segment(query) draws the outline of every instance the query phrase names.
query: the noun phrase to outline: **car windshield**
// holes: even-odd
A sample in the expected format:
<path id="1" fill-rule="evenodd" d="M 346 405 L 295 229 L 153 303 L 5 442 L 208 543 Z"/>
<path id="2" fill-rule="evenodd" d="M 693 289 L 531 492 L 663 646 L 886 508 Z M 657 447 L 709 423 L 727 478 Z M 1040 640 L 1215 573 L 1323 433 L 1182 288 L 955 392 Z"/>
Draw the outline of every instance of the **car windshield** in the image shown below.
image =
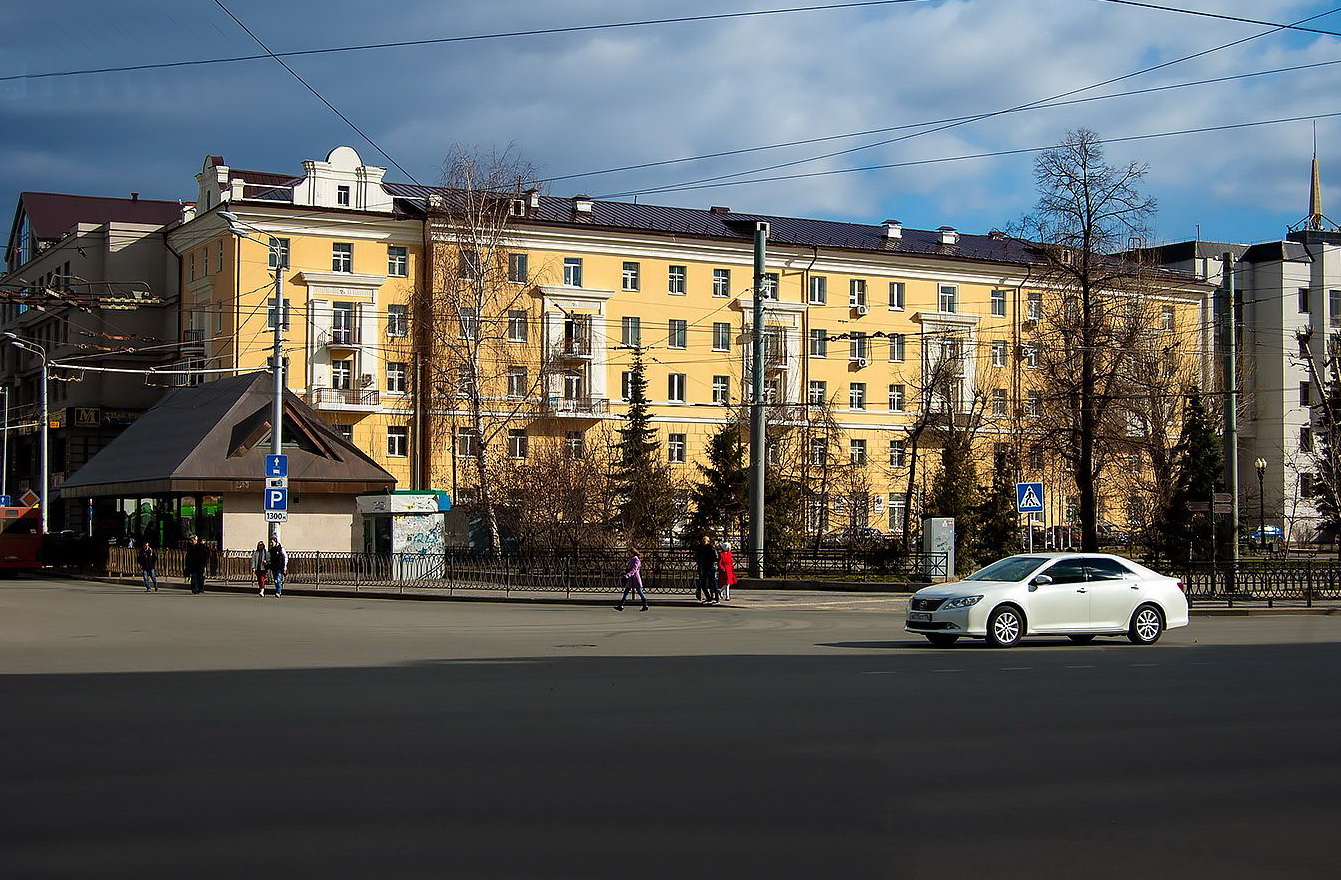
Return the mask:
<path id="1" fill-rule="evenodd" d="M 1048 560 L 1044 557 L 1022 556 L 1012 556 L 997 561 L 968 576 L 963 580 L 974 581 L 1001 581 L 1014 582 L 1023 580 L 1032 572 Z"/>

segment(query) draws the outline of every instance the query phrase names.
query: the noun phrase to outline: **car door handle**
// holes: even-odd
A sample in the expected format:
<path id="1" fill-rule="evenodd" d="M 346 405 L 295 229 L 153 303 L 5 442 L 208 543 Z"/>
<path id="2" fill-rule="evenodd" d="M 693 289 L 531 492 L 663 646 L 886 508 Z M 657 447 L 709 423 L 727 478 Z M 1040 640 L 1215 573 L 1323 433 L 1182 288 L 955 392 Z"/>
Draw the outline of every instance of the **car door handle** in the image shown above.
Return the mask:
<path id="1" fill-rule="evenodd" d="M 1085 588 L 1078 588 L 1077 591 L 1079 593 L 1087 593 L 1087 589 Z"/>
<path id="2" fill-rule="evenodd" d="M 1132 584 L 1131 586 L 1130 584 L 1130 589 L 1135 590 L 1139 590 L 1141 585 L 1137 584 Z"/>

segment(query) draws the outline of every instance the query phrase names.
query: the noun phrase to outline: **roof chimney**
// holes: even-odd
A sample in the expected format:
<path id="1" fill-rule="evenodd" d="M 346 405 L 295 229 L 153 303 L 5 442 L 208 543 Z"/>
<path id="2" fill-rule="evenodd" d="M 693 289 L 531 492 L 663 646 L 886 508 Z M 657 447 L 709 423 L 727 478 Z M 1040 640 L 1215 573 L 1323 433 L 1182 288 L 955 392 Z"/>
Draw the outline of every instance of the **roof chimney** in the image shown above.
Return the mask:
<path id="1" fill-rule="evenodd" d="M 590 196 L 584 195 L 574 195 L 572 208 L 574 217 L 578 219 L 590 219 L 592 214 L 593 202 Z"/>
<path id="2" fill-rule="evenodd" d="M 130 195 L 132 201 L 138 201 L 139 197 L 139 192 L 131 192 Z"/>
<path id="3" fill-rule="evenodd" d="M 903 230 L 901 221 L 888 219 L 883 222 L 883 228 L 885 233 L 885 237 L 890 240 L 901 240 Z"/>
<path id="4" fill-rule="evenodd" d="M 959 234 L 954 227 L 947 226 L 938 227 L 941 245 L 952 246 L 958 243 L 959 239 Z"/>
<path id="5" fill-rule="evenodd" d="M 725 215 L 730 213 L 730 208 L 725 206 L 712 206 L 710 209 L 710 213 L 718 215 Z"/>

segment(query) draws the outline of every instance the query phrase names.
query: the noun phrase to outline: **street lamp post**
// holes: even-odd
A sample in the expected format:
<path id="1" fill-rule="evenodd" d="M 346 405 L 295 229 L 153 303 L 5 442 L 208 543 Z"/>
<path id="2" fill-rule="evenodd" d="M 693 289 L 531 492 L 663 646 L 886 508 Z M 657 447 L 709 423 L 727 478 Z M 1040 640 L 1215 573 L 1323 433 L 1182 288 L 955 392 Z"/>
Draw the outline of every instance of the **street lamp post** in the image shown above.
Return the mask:
<path id="1" fill-rule="evenodd" d="M 1266 542 L 1264 504 L 1264 479 L 1267 463 L 1264 458 L 1258 457 L 1254 463 L 1259 484 L 1259 547 L 1264 547 Z"/>
<path id="2" fill-rule="evenodd" d="M 0 496 L 8 496 L 7 481 L 8 461 L 9 415 L 9 384 L 0 382 L 0 391 L 3 395 L 4 400 L 3 407 L 3 438 L 0 442 Z"/>
<path id="3" fill-rule="evenodd" d="M 39 357 L 40 361 L 39 413 L 40 423 L 40 517 L 42 534 L 48 534 L 50 501 L 49 494 L 49 436 L 48 387 L 49 367 L 46 349 L 39 344 L 22 339 L 11 331 L 6 331 L 2 334 L 13 345 Z M 8 399 L 6 395 L 6 416 Z M 8 433 L 6 417 L 6 438 Z"/>
<path id="4" fill-rule="evenodd" d="M 273 259 L 274 267 L 274 288 L 272 356 L 273 394 L 271 421 L 272 428 L 271 451 L 273 455 L 282 455 L 282 432 L 284 379 L 284 371 L 282 355 L 282 331 L 284 320 L 282 281 L 284 256 L 282 249 L 274 237 L 267 234 L 267 241 L 261 241 L 243 228 L 243 222 L 233 212 L 219 211 L 219 217 L 229 223 L 229 232 L 241 238 L 266 245 Z M 279 523 L 271 522 L 268 529 L 270 541 L 279 541 Z"/>

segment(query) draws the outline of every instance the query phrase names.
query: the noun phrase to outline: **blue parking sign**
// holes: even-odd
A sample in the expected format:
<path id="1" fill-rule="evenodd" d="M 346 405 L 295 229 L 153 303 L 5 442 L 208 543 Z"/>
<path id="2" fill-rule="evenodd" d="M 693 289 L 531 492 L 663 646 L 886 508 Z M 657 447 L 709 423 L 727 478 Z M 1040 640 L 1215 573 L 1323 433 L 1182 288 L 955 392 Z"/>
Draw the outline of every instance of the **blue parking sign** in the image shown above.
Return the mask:
<path id="1" fill-rule="evenodd" d="M 287 510 L 287 488 L 267 488 L 264 493 L 264 509 L 267 511 L 282 511 Z"/>
<path id="2" fill-rule="evenodd" d="M 1017 512 L 1022 513 L 1040 513 L 1044 511 L 1043 496 L 1043 482 L 1034 482 L 1032 483 L 1017 483 Z"/>
<path id="3" fill-rule="evenodd" d="M 287 455 L 281 454 L 273 454 L 265 456 L 265 477 L 287 477 Z"/>

